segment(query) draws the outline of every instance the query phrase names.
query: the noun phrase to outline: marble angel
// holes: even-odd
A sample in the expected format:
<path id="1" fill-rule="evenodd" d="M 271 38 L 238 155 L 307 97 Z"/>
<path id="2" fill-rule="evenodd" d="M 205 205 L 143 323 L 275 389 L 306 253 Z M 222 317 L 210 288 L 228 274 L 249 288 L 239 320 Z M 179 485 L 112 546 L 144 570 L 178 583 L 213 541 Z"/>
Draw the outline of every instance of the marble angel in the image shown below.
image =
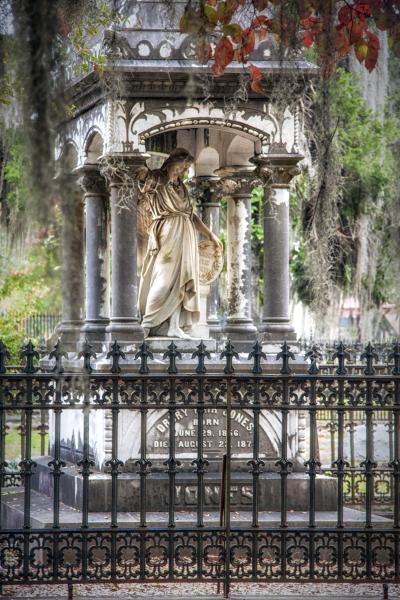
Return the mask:
<path id="1" fill-rule="evenodd" d="M 184 148 L 176 148 L 165 161 L 159 170 L 151 170 L 146 167 L 141 168 L 136 175 L 139 189 L 139 212 L 147 214 L 149 223 L 147 248 L 142 267 L 138 300 L 140 317 L 145 337 L 158 335 L 161 327 L 166 325 L 167 337 L 189 338 L 182 328 L 188 329 L 198 321 L 200 313 L 199 278 L 199 261 L 197 231 L 216 245 L 218 251 L 222 252 L 222 244 L 215 234 L 208 228 L 194 212 L 187 190 L 182 180 L 183 175 L 194 159 Z"/>

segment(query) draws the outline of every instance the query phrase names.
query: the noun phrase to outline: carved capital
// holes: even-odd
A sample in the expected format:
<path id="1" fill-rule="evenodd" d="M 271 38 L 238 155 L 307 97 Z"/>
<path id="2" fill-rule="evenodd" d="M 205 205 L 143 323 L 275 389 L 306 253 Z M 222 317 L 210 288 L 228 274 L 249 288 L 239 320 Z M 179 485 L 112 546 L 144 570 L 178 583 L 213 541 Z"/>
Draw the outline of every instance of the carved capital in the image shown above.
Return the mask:
<path id="1" fill-rule="evenodd" d="M 98 165 L 88 165 L 76 169 L 75 173 L 78 175 L 78 183 L 85 194 L 96 195 L 106 195 L 106 183 L 104 178 L 100 171 Z"/>
<path id="2" fill-rule="evenodd" d="M 284 145 L 275 145 L 271 149 L 271 153 L 254 157 L 252 161 L 257 167 L 256 171 L 262 181 L 269 186 L 277 188 L 282 187 L 287 189 L 293 177 L 300 173 L 298 164 L 304 157 L 300 154 L 287 152 Z"/>
<path id="3" fill-rule="evenodd" d="M 255 166 L 230 166 L 219 169 L 215 172 L 220 176 L 220 186 L 222 193 L 228 196 L 246 198 L 250 196 L 253 188 L 260 184 L 260 180 L 257 176 Z"/>
<path id="4" fill-rule="evenodd" d="M 188 186 L 191 193 L 197 204 L 201 205 L 208 204 L 218 204 L 219 202 L 220 191 L 219 182 L 219 177 L 208 175 L 206 176 L 195 176 L 188 182 Z"/>
<path id="5" fill-rule="evenodd" d="M 101 171 L 104 176 L 111 185 L 122 186 L 128 182 L 132 184 L 136 171 L 146 165 L 146 161 L 150 158 L 150 154 L 130 153 L 132 154 L 118 153 L 103 156 L 101 160 Z"/>

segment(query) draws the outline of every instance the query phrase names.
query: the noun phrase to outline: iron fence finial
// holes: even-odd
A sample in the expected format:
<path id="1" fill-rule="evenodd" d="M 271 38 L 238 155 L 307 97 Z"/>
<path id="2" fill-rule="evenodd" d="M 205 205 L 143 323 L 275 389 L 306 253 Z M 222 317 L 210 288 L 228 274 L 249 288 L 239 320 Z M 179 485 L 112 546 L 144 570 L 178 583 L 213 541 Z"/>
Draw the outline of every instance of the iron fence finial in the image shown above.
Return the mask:
<path id="1" fill-rule="evenodd" d="M 64 369 L 62 365 L 62 357 L 67 358 L 67 354 L 62 348 L 62 343 L 59 337 L 53 349 L 49 354 L 49 359 L 55 359 L 55 364 L 52 371 L 60 374 L 64 372 Z"/>
<path id="2" fill-rule="evenodd" d="M 169 365 L 167 371 L 170 374 L 177 374 L 178 372 L 176 361 L 177 358 L 182 359 L 182 356 L 173 340 L 169 346 L 168 345 L 168 350 L 163 354 L 163 359 L 169 358 Z"/>
<path id="3" fill-rule="evenodd" d="M 30 339 L 27 344 L 23 346 L 20 351 L 20 358 L 26 358 L 26 364 L 23 372 L 28 373 L 34 373 L 38 370 L 34 365 L 34 360 L 35 358 L 39 359 L 40 357 L 39 353 L 35 350 L 35 346 Z"/>
<path id="4" fill-rule="evenodd" d="M 201 374 L 206 374 L 205 358 L 211 359 L 211 356 L 204 343 L 202 339 L 200 343 L 197 347 L 197 350 L 193 352 L 191 359 L 198 358 L 198 363 L 196 369 L 196 373 Z"/>
<path id="5" fill-rule="evenodd" d="M 224 368 L 224 374 L 230 374 L 234 373 L 233 358 L 239 359 L 239 355 L 235 350 L 229 338 L 226 343 L 224 351 L 221 353 L 220 357 L 221 359 L 226 358 L 226 364 Z"/>
<path id="6" fill-rule="evenodd" d="M 83 357 L 83 366 L 85 370 L 89 373 L 91 373 L 93 369 L 90 363 L 90 359 L 92 358 L 96 359 L 97 356 L 87 338 L 85 338 L 85 339 L 82 350 L 80 351 L 78 355 L 78 359 Z"/>
<path id="7" fill-rule="evenodd" d="M 295 361 L 295 356 L 293 352 L 291 352 L 290 347 L 285 339 L 281 347 L 281 351 L 276 355 L 276 360 L 282 360 L 282 367 L 280 371 L 281 374 L 290 374 L 291 370 L 289 364 L 289 358 Z"/>
<path id="8" fill-rule="evenodd" d="M 112 358 L 112 365 L 110 369 L 112 373 L 121 373 L 121 368 L 119 364 L 119 359 L 126 359 L 126 355 L 122 350 L 120 345 L 118 343 L 115 339 L 109 351 L 106 356 L 107 359 Z"/>
<path id="9" fill-rule="evenodd" d="M 267 359 L 266 355 L 262 349 L 262 344 L 257 340 L 254 345 L 248 357 L 249 361 L 252 357 L 254 359 L 252 371 L 253 374 L 262 374 L 261 360 L 262 358 Z"/>
<path id="10" fill-rule="evenodd" d="M 148 344 L 144 340 L 140 346 L 138 351 L 135 355 L 135 360 L 140 359 L 140 363 L 139 374 L 149 374 L 148 359 L 153 359 L 153 355 L 149 348 Z"/>
<path id="11" fill-rule="evenodd" d="M 0 340 L 0 373 L 5 373 L 7 369 L 6 361 L 10 359 L 10 354 L 6 346 L 3 342 L 4 341 Z"/>

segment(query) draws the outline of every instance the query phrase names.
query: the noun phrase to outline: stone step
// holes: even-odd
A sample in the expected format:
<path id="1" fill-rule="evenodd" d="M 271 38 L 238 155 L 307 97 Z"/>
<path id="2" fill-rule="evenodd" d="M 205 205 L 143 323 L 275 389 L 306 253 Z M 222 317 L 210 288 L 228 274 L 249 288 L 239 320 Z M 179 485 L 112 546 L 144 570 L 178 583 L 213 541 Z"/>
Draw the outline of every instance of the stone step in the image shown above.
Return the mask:
<path id="1" fill-rule="evenodd" d="M 2 527 L 9 529 L 23 528 L 24 506 L 24 489 L 20 487 L 3 489 L 1 503 Z M 46 528 L 52 526 L 53 518 L 53 506 L 52 499 L 47 495 L 31 491 L 31 528 Z M 62 528 L 73 528 L 80 527 L 82 518 L 81 511 L 61 503 L 60 508 L 60 523 Z M 365 513 L 354 509 L 344 508 L 344 528 L 363 528 L 365 523 Z M 280 511 L 266 511 L 260 510 L 259 515 L 260 528 L 278 528 L 280 524 Z M 244 511 L 231 511 L 231 527 L 251 528 L 252 514 L 250 510 Z M 177 528 L 196 527 L 197 511 L 177 511 L 175 517 Z M 119 527 L 139 527 L 140 514 L 136 511 L 123 511 L 118 513 L 118 521 Z M 147 527 L 168 527 L 168 513 L 164 511 L 148 511 L 147 516 Z M 336 527 L 337 511 L 316 511 L 316 527 Z M 289 511 L 287 515 L 289 527 L 308 527 L 308 511 Z M 110 527 L 110 512 L 89 512 L 89 527 Z M 374 514 L 372 518 L 374 528 L 384 529 L 392 526 L 392 520 Z M 215 527 L 219 522 L 219 511 L 204 510 L 204 522 Z"/>
<path id="2" fill-rule="evenodd" d="M 94 512 L 111 511 L 111 475 L 94 469 L 89 481 L 89 511 Z M 60 479 L 60 498 L 63 503 L 73 508 L 82 507 L 83 478 L 76 464 L 68 463 Z M 169 481 L 167 473 L 150 473 L 146 479 L 146 505 L 149 511 L 162 511 L 168 509 Z M 176 475 L 175 488 L 175 507 L 176 511 L 194 510 L 197 506 L 197 475 L 192 472 L 180 472 Z M 259 480 L 259 510 L 272 511 L 279 511 L 281 506 L 281 476 L 277 473 L 261 473 Z M 118 477 L 118 511 L 139 511 L 140 476 L 135 473 L 121 473 Z M 307 511 L 309 506 L 309 476 L 304 473 L 290 473 L 287 479 L 287 510 Z M 252 505 L 252 475 L 247 472 L 233 472 L 231 476 L 231 509 L 250 510 Z M 337 507 L 337 479 L 319 474 L 316 479 L 316 509 L 322 511 L 334 511 Z M 53 493 L 53 478 L 48 464 L 52 457 L 42 457 L 36 460 L 37 465 L 35 474 L 32 478 L 32 489 L 51 497 Z M 204 504 L 207 509 L 218 509 L 220 504 L 221 473 L 207 473 L 204 477 Z"/>

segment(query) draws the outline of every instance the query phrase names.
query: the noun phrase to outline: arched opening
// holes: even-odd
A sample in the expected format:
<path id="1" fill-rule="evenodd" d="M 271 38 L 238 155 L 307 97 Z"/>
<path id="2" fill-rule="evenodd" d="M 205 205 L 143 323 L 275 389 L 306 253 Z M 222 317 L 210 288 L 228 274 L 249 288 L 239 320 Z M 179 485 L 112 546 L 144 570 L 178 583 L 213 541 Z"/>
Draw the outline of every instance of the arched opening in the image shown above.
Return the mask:
<path id="1" fill-rule="evenodd" d="M 103 153 L 103 149 L 104 145 L 103 139 L 99 132 L 95 131 L 90 133 L 85 144 L 85 162 L 92 164 L 97 163 L 100 157 Z"/>

